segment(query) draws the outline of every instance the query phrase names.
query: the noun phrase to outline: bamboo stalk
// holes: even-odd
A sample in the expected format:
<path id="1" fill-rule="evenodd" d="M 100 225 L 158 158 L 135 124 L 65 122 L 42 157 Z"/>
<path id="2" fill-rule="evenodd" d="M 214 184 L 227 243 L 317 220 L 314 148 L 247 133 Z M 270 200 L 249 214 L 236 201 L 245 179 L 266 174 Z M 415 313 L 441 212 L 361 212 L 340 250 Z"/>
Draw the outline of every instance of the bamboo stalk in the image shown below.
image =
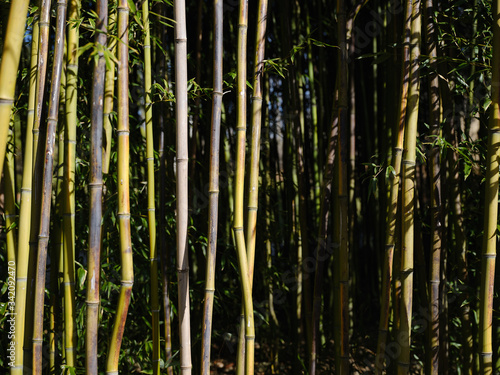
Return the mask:
<path id="1" fill-rule="evenodd" d="M 38 249 L 36 275 L 35 300 L 34 305 L 33 340 L 33 374 L 41 374 L 42 370 L 43 314 L 44 310 L 45 284 L 45 278 L 47 255 L 47 250 L 50 226 L 50 218 L 52 187 L 53 159 L 55 138 L 59 107 L 60 88 L 63 57 L 64 57 L 64 45 L 66 14 L 66 0 L 58 0 L 57 4 L 56 37 L 54 56 L 49 103 L 47 129 L 47 135 L 45 149 L 45 158 L 42 189 L 40 225 L 40 229 L 38 239 Z"/>
<path id="2" fill-rule="evenodd" d="M 115 62 L 113 58 L 109 58 L 106 62 L 105 91 L 104 98 L 104 105 L 103 109 L 104 121 L 103 125 L 105 137 L 105 145 L 103 148 L 103 163 L 102 170 L 103 174 L 108 174 L 111 154 L 111 148 L 112 128 L 111 119 L 113 107 L 114 90 L 115 86 L 114 82 L 115 80 Z M 107 38 L 109 53 L 114 57 L 116 54 L 116 38 Z M 109 29 L 112 31 L 116 22 L 116 12 L 113 8 L 109 16 Z"/>
<path id="3" fill-rule="evenodd" d="M 175 0 L 174 5 L 174 17 L 175 23 L 174 32 L 175 46 L 175 73 L 176 121 L 177 128 L 176 145 L 176 166 L 177 182 L 176 186 L 177 208 L 177 218 L 176 222 L 177 230 L 177 262 L 178 284 L 178 301 L 180 345 L 180 366 L 182 375 L 190 375 L 192 367 L 191 356 L 190 317 L 189 282 L 189 260 L 187 251 L 188 213 L 188 113 L 187 90 L 187 44 L 186 21 L 185 0 Z"/>
<path id="4" fill-rule="evenodd" d="M 17 260 L 15 232 L 16 213 L 15 200 L 15 182 L 14 159 L 14 150 L 7 151 L 4 162 L 6 167 L 4 170 L 4 178 L 5 178 L 3 191 L 4 197 L 4 206 L 5 224 L 6 234 L 7 256 L 8 265 L 15 265 Z M 9 129 L 7 141 L 8 143 L 12 143 L 14 138 L 13 129 Z"/>
<path id="5" fill-rule="evenodd" d="M 16 289 L 15 322 L 17 330 L 15 344 L 15 348 L 16 356 L 13 367 L 11 367 L 11 375 L 23 375 L 23 370 L 25 321 L 26 315 L 26 303 L 28 268 L 30 249 L 29 243 L 31 223 L 32 170 L 33 162 L 33 131 L 35 99 L 36 93 L 37 59 L 39 28 L 37 15 L 35 15 L 33 27 L 29 80 L 30 84 L 29 91 L 25 146 L 24 152 L 22 184 L 21 189 L 21 200 L 19 214 L 20 217 L 19 222 L 16 274 Z"/>
<path id="6" fill-rule="evenodd" d="M 337 356 L 338 370 L 339 374 L 349 374 L 349 262 L 348 233 L 349 229 L 348 216 L 348 193 L 349 187 L 347 182 L 349 125 L 348 120 L 348 51 L 346 30 L 347 26 L 345 2 L 341 0 L 337 2 L 338 34 L 338 41 L 340 49 L 339 56 L 339 84 L 338 119 L 337 164 L 337 185 L 339 218 L 336 224 L 339 228 L 340 239 L 337 263 L 337 275 L 339 284 L 338 288 L 339 292 L 336 313 L 339 318 L 338 336 L 335 342 Z M 351 28 L 354 20 L 352 17 Z"/>
<path id="7" fill-rule="evenodd" d="M 152 329 L 153 343 L 153 355 L 152 360 L 153 370 L 153 374 L 160 374 L 160 351 L 159 318 L 158 277 L 158 258 L 156 242 L 157 237 L 156 232 L 155 195 L 155 184 L 154 175 L 155 171 L 154 156 L 154 147 L 152 109 L 151 86 L 152 75 L 151 58 L 150 25 L 149 20 L 149 5 L 148 0 L 144 0 L 142 7 L 142 13 L 144 32 L 144 88 L 146 95 L 146 111 L 145 115 L 146 127 L 146 148 L 147 170 L 148 227 L 149 231 L 151 290 Z"/>
<path id="8" fill-rule="evenodd" d="M 243 214 L 245 171 L 246 122 L 246 57 L 248 13 L 248 4 L 247 0 L 241 0 L 240 4 L 237 49 L 237 121 L 236 125 L 237 137 L 236 164 L 235 184 L 234 213 L 233 230 L 236 243 L 236 247 L 238 258 L 243 295 L 245 336 L 245 356 L 243 360 L 240 351 L 237 363 L 239 368 L 245 368 L 245 374 L 253 374 L 254 370 L 254 349 L 255 333 L 253 311 L 252 290 L 244 232 Z"/>
<path id="9" fill-rule="evenodd" d="M 78 59 L 77 55 L 79 34 L 78 25 L 80 10 L 80 0 L 70 0 L 68 16 L 73 23 L 68 27 L 67 66 L 66 113 L 66 125 L 64 175 L 64 206 L 63 225 L 64 229 L 63 240 L 64 245 L 63 258 L 63 279 L 65 307 L 64 312 L 64 340 L 66 365 L 75 367 L 76 328 L 75 305 L 75 272 L 74 268 L 75 248 L 75 185 L 76 155 L 77 107 L 77 101 Z"/>
<path id="10" fill-rule="evenodd" d="M 500 140 L 500 49 L 497 45 L 500 41 L 500 26 L 499 22 L 500 8 L 500 1 L 496 0 L 493 4 L 493 55 L 492 64 L 491 107 L 486 165 L 485 196 L 484 229 L 483 240 L 480 303 L 479 336 L 479 348 L 481 374 L 489 375 L 493 373 L 493 352 L 492 337 L 493 325 L 492 320 L 496 253 L 498 209 L 499 170 Z"/>
<path id="11" fill-rule="evenodd" d="M 129 173 L 129 112 L 128 89 L 128 41 L 129 9 L 127 0 L 120 0 L 118 4 L 118 60 L 118 130 L 118 182 L 118 215 L 121 257 L 121 282 L 120 293 L 108 353 L 106 374 L 118 374 L 118 364 L 120 351 L 134 279 L 130 221 Z"/>
<path id="12" fill-rule="evenodd" d="M 97 31 L 95 39 L 95 43 L 98 50 L 98 60 L 94 66 L 91 115 L 90 182 L 89 244 L 87 288 L 86 302 L 87 308 L 86 321 L 87 325 L 86 338 L 86 373 L 97 375 L 98 371 L 97 355 L 98 351 L 99 306 L 100 294 L 100 263 L 102 228 L 102 198 L 103 194 L 102 149 L 103 117 L 103 103 L 105 79 L 105 60 L 103 51 L 107 41 L 108 0 L 98 0 L 96 9 L 98 18 L 96 24 Z"/>
<path id="13" fill-rule="evenodd" d="M 8 132 L 15 92 L 17 73 L 26 24 L 26 19 L 28 11 L 29 0 L 12 0 L 6 31 L 5 33 L 2 57 L 0 65 L 0 181 L 1 178 L 8 138 Z"/>
<path id="14" fill-rule="evenodd" d="M 431 319 L 429 326 L 428 334 L 429 346 L 427 364 L 427 373 L 434 375 L 439 374 L 439 359 L 440 337 L 439 333 L 440 295 L 442 228 L 441 195 L 440 152 L 437 138 L 440 134 L 441 103 L 439 93 L 439 81 L 437 73 L 437 45 L 434 22 L 434 9 L 432 0 L 426 0 L 425 4 L 426 34 L 428 53 L 430 57 L 431 70 L 429 79 L 430 117 L 430 133 L 431 137 L 430 141 L 433 145 L 429 155 L 428 164 L 430 172 L 431 216 L 431 229 L 432 237 L 430 266 L 429 277 L 429 308 Z"/>
<path id="15" fill-rule="evenodd" d="M 393 170 L 389 175 L 389 199 L 388 203 L 384 261 L 382 275 L 381 302 L 381 308 L 379 324 L 379 332 L 375 365 L 376 373 L 379 374 L 383 372 L 385 357 L 385 348 L 387 340 L 389 325 L 391 294 L 391 288 L 393 276 L 393 264 L 395 248 L 395 238 L 397 214 L 397 206 L 400 182 L 401 164 L 403 151 L 406 116 L 408 97 L 408 89 L 410 77 L 410 46 L 411 24 L 411 15 L 412 9 L 411 0 L 407 0 L 405 10 L 405 19 L 403 44 L 402 71 L 402 78 L 400 92 L 400 96 L 399 117 L 397 127 L 397 140 L 395 146 L 391 165 Z"/>
<path id="16" fill-rule="evenodd" d="M 419 88 L 420 84 L 419 75 L 420 39 L 421 28 L 420 7 L 420 0 L 414 0 L 412 8 L 410 82 L 408 101 L 408 115 L 405 133 L 405 152 L 403 156 L 403 182 L 402 186 L 403 202 L 403 227 L 401 263 L 401 288 L 400 321 L 399 343 L 401 351 L 398 361 L 398 374 L 408 374 L 410 363 L 411 325 L 412 312 L 414 248 L 414 220 L 415 198 L 415 182 L 416 178 L 415 171 L 417 130 L 419 99 Z"/>
<path id="17" fill-rule="evenodd" d="M 201 374 L 206 375 L 210 375 L 210 353 L 213 305 L 215 288 L 215 268 L 217 244 L 218 214 L 219 184 L 219 168 L 220 132 L 223 91 L 222 93 L 223 75 L 223 2 L 220 0 L 214 0 L 214 56 L 213 87 L 211 133 L 210 146 L 209 185 L 209 212 L 208 235 L 208 243 L 206 267 L 206 279 L 204 308 L 201 365 Z"/>

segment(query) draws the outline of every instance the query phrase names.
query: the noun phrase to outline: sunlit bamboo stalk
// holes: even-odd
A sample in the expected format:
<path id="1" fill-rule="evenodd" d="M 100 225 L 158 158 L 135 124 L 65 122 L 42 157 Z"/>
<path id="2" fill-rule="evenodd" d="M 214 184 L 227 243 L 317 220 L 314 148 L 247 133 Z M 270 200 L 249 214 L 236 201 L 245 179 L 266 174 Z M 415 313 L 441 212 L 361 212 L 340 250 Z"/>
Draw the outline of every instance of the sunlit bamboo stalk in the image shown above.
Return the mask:
<path id="1" fill-rule="evenodd" d="M 375 362 L 375 370 L 378 375 L 384 370 L 385 354 L 385 350 L 389 326 L 391 288 L 393 277 L 393 265 L 395 246 L 395 237 L 397 214 L 397 205 L 399 192 L 401 165 L 404 142 L 404 137 L 408 96 L 408 89 L 410 77 L 410 49 L 411 19 L 412 9 L 411 0 L 407 0 L 405 7 L 405 17 L 402 60 L 402 78 L 400 92 L 400 96 L 399 117 L 397 127 L 397 139 L 391 164 L 392 169 L 389 174 L 389 200 L 388 202 L 384 260 L 382 274 L 381 301 L 381 308 L 379 324 L 379 332 Z"/>
<path id="2" fill-rule="evenodd" d="M 415 179 L 416 147 L 420 81 L 419 72 L 421 22 L 420 13 L 420 0 L 413 0 L 412 11 L 410 66 L 410 79 L 408 99 L 408 112 L 405 134 L 403 161 L 402 170 L 403 174 L 402 183 L 402 192 L 403 196 L 402 205 L 403 218 L 402 225 L 403 229 L 402 238 L 401 269 L 401 290 L 400 315 L 400 331 L 398 335 L 398 343 L 401 347 L 401 352 L 398 361 L 398 375 L 407 374 L 410 367 L 410 354 L 412 313 L 414 249 L 414 230 L 415 192 Z"/>
<path id="3" fill-rule="evenodd" d="M 105 58 L 103 53 L 107 40 L 108 0 L 98 0 L 96 9 L 97 15 L 95 44 L 98 51 L 98 58 L 94 66 L 91 108 L 91 135 L 90 158 L 90 184 L 89 245 L 87 286 L 86 303 L 87 307 L 86 318 L 86 374 L 98 375 L 98 337 L 100 290 L 100 257 L 101 253 L 103 180 L 102 175 L 102 144 L 103 122 L 103 105 L 105 78 Z"/>
<path id="4" fill-rule="evenodd" d="M 9 266 L 12 265 L 14 271 L 17 258 L 16 249 L 17 249 L 15 235 L 16 209 L 15 205 L 16 201 L 15 194 L 15 182 L 14 159 L 14 150 L 8 150 L 5 156 L 4 165 L 5 163 L 4 174 L 4 185 L 3 183 L 5 225 L 6 233 L 7 261 Z M 10 129 L 8 133 L 7 143 L 13 144 L 13 129 Z"/>
<path id="5" fill-rule="evenodd" d="M 26 132 L 23 161 L 23 173 L 21 191 L 21 199 L 19 213 L 19 222 L 17 256 L 16 273 L 16 288 L 15 323 L 17 328 L 15 344 L 16 357 L 12 368 L 11 366 L 11 375 L 23 375 L 23 370 L 25 321 L 28 268 L 30 248 L 29 244 L 31 221 L 32 172 L 33 158 L 33 127 L 36 90 L 38 38 L 39 34 L 38 17 L 35 15 L 32 34 L 31 57 L 29 75 L 29 90 Z"/>
<path id="6" fill-rule="evenodd" d="M 188 209 L 188 113 L 187 90 L 187 44 L 186 21 L 185 0 L 174 0 L 174 15 L 175 25 L 174 29 L 175 49 L 175 75 L 176 123 L 177 130 L 176 139 L 176 172 L 177 178 L 176 191 L 177 216 L 176 221 L 177 233 L 176 237 L 177 247 L 178 298 L 178 303 L 180 346 L 180 366 L 182 375 L 190 375 L 192 367 L 191 354 L 190 311 L 189 286 L 189 261 L 187 249 L 187 237 L 189 216 Z"/>
<path id="7" fill-rule="evenodd" d="M 54 58 L 49 99 L 46 143 L 45 148 L 45 158 L 43 178 L 41 204 L 40 227 L 38 239 L 38 246 L 34 311 L 33 336 L 33 374 L 41 374 L 42 370 L 42 356 L 43 326 L 45 287 L 45 277 L 50 224 L 50 217 L 52 190 L 52 178 L 54 158 L 54 147 L 58 115 L 62 65 L 64 54 L 64 45 L 66 14 L 66 0 L 59 0 L 57 3 L 57 13 Z"/>
<path id="8" fill-rule="evenodd" d="M 5 36 L 0 69 L 0 181 L 2 173 L 6 151 L 11 113 L 12 106 L 14 101 L 17 74 L 20 58 L 22 45 L 26 26 L 26 19 L 28 11 L 29 0 L 12 0 Z"/>
<path id="9" fill-rule="evenodd" d="M 481 374 L 489 375 L 494 372 L 493 359 L 493 340 L 492 336 L 493 328 L 493 304 L 497 237 L 499 174 L 500 140 L 500 49 L 498 45 L 500 41 L 500 24 L 499 20 L 500 10 L 500 1 L 496 0 L 493 4 L 493 52 L 492 67 L 491 102 L 487 156 L 486 161 L 485 195 L 484 228 L 483 238 L 480 300 L 479 337 L 478 350 L 480 357 L 480 366 Z"/>
<path id="10" fill-rule="evenodd" d="M 240 3 L 237 50 L 237 121 L 236 125 L 237 135 L 235 186 L 234 213 L 233 230 L 235 239 L 239 265 L 243 296 L 243 302 L 245 314 L 245 356 L 243 360 L 240 351 L 237 359 L 238 367 L 241 369 L 244 362 L 245 374 L 253 374 L 254 366 L 254 349 L 255 333 L 253 311 L 252 291 L 246 247 L 244 231 L 243 215 L 245 171 L 246 131 L 246 85 L 247 75 L 246 62 L 247 55 L 246 51 L 247 41 L 248 5 L 247 0 L 241 0 Z"/>
<path id="11" fill-rule="evenodd" d="M 109 343 L 106 372 L 108 374 L 118 374 L 118 364 L 120 351 L 134 279 L 130 221 L 129 168 L 129 127 L 128 70 L 129 59 L 128 48 L 129 7 L 127 0 L 119 0 L 117 9 L 118 17 L 118 88 L 117 92 L 118 100 L 118 123 L 117 127 L 118 143 L 118 216 L 121 258 L 121 283 L 120 292 L 112 334 Z"/>
<path id="12" fill-rule="evenodd" d="M 213 85 L 212 110 L 210 148 L 209 183 L 209 212 L 208 235 L 208 242 L 206 266 L 206 279 L 204 308 L 201 365 L 201 375 L 210 375 L 210 353 L 212 326 L 212 317 L 215 288 L 215 267 L 217 244 L 218 214 L 219 184 L 219 166 L 220 132 L 222 107 L 223 61 L 223 0 L 214 0 L 214 54 Z"/>

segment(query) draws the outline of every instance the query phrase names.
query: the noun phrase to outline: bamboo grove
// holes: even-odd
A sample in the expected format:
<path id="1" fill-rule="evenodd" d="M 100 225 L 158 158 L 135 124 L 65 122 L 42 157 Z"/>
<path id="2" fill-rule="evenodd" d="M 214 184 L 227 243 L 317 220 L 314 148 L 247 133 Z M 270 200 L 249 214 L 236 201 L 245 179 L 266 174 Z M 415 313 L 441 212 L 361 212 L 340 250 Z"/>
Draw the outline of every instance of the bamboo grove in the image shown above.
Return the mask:
<path id="1" fill-rule="evenodd" d="M 480 0 L 449 1 L 427 0 L 256 0 L 117 0 L 7 0 L 0 3 L 0 283 L 0 367 L 11 374 L 107 374 L 130 373 L 165 374 L 357 374 L 494 374 L 500 367 L 500 321 L 495 263 L 497 242 L 500 138 L 500 2 Z"/>

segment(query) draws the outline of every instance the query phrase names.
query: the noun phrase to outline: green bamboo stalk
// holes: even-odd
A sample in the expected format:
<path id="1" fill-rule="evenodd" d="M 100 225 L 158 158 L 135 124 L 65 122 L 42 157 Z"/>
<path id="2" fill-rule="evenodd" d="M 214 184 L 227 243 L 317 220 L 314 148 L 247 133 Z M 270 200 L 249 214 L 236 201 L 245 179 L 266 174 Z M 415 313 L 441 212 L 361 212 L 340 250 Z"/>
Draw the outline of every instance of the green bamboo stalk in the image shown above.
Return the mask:
<path id="1" fill-rule="evenodd" d="M 97 355 L 98 347 L 99 310 L 100 288 L 100 264 L 102 225 L 102 198 L 103 194 L 102 161 L 103 106 L 105 78 L 105 60 L 103 52 L 107 42 L 108 0 L 97 0 L 97 15 L 95 44 L 98 51 L 98 60 L 94 66 L 91 115 L 90 180 L 89 246 L 88 266 L 87 289 L 86 303 L 87 307 L 86 322 L 87 326 L 86 337 L 86 373 L 90 375 L 97 375 L 98 371 Z"/>
<path id="2" fill-rule="evenodd" d="M 118 217 L 120 238 L 121 260 L 121 283 L 120 292 L 112 334 L 108 351 L 106 374 L 118 374 L 118 364 L 120 351 L 134 279 L 130 219 L 129 170 L 129 112 L 128 89 L 128 41 L 129 9 L 127 0 L 119 0 L 117 9 L 118 17 L 118 92 L 118 156 Z"/>
<path id="3" fill-rule="evenodd" d="M 209 212 L 208 235 L 208 243 L 206 267 L 206 278 L 203 326 L 201 365 L 201 375 L 210 375 L 210 354 L 212 323 L 212 317 L 215 288 L 215 267 L 217 244 L 218 214 L 219 184 L 219 169 L 220 131 L 223 93 L 222 89 L 223 79 L 223 4 L 221 0 L 214 0 L 214 53 L 213 88 L 211 133 L 210 146 L 209 185 Z"/>
<path id="4" fill-rule="evenodd" d="M 416 178 L 415 171 L 417 130 L 419 99 L 419 88 L 420 84 L 419 75 L 420 39 L 421 29 L 420 6 L 420 0 L 414 0 L 412 8 L 410 67 L 410 84 L 408 98 L 408 115 L 405 133 L 405 140 L 404 144 L 405 152 L 403 156 L 403 181 L 402 185 L 403 203 L 403 229 L 401 263 L 401 291 L 400 316 L 400 331 L 398 335 L 398 342 L 401 347 L 401 351 L 398 361 L 398 374 L 408 374 L 410 363 L 411 327 L 412 309 L 413 284 L 414 224 L 415 194 L 415 182 Z"/>
<path id="5" fill-rule="evenodd" d="M 388 203 L 384 263 L 383 262 L 381 297 L 381 308 L 379 324 L 379 332 L 375 365 L 376 373 L 381 374 L 384 368 L 385 350 L 389 326 L 389 322 L 391 298 L 391 288 L 393 276 L 393 266 L 395 247 L 395 238 L 397 214 L 397 206 L 400 183 L 401 164 L 403 151 L 406 116 L 408 97 L 408 89 L 410 77 L 410 46 L 411 24 L 411 13 L 412 11 L 411 0 L 407 0 L 405 8 L 405 17 L 402 60 L 402 78 L 400 92 L 400 96 L 399 117 L 397 127 L 397 138 L 395 146 L 391 165 L 392 170 L 389 176 L 389 199 Z"/>
<path id="6" fill-rule="evenodd" d="M 15 194 L 15 181 L 14 158 L 14 150 L 6 152 L 4 163 L 5 164 L 4 175 L 5 180 L 4 183 L 4 209 L 6 234 L 7 256 L 8 265 L 15 265 L 17 260 L 15 233 L 16 212 L 15 201 L 16 201 Z M 9 129 L 8 134 L 7 143 L 13 144 L 13 129 Z"/>
<path id="7" fill-rule="evenodd" d="M 431 70 L 429 78 L 430 128 L 430 141 L 433 145 L 428 160 L 428 166 L 430 171 L 431 219 L 431 229 L 432 237 L 430 266 L 429 277 L 429 310 L 431 318 L 428 332 L 429 348 L 428 346 L 427 374 L 437 375 L 439 370 L 439 359 L 440 337 L 439 333 L 440 293 L 442 232 L 441 193 L 440 152 L 437 138 L 440 134 L 441 103 L 439 93 L 439 81 L 437 73 L 437 42 L 435 32 L 434 19 L 434 9 L 432 0 L 426 0 L 425 5 L 426 30 L 427 48 L 430 59 L 430 66 Z"/>
<path id="8" fill-rule="evenodd" d="M 144 0 L 142 7 L 142 15 L 144 31 L 144 88 L 146 95 L 146 111 L 145 115 L 146 127 L 146 148 L 147 170 L 148 219 L 150 256 L 151 292 L 152 327 L 153 345 L 153 355 L 152 359 L 153 369 L 153 374 L 159 374 L 160 370 L 160 347 L 159 324 L 158 274 L 158 258 L 156 242 L 155 188 L 155 182 L 154 178 L 155 168 L 154 157 L 152 108 L 151 91 L 152 70 L 151 63 L 151 49 L 150 34 L 149 11 L 149 5 L 148 0 Z"/>
<path id="9" fill-rule="evenodd" d="M 17 73 L 26 24 L 26 19 L 28 11 L 29 0 L 12 0 L 7 24 L 7 28 L 5 33 L 2 57 L 0 64 L 0 181 L 1 178 L 8 138 L 8 132 L 15 92 Z"/>
<path id="10" fill-rule="evenodd" d="M 70 0 L 68 16 L 71 21 L 67 33 L 67 62 L 66 115 L 66 129 L 65 146 L 63 198 L 64 204 L 63 225 L 64 229 L 63 240 L 64 247 L 63 256 L 63 282 L 65 307 L 64 308 L 64 340 L 66 365 L 75 367 L 76 328 L 75 305 L 75 273 L 74 269 L 75 245 L 75 192 L 76 148 L 77 110 L 77 101 L 78 59 L 77 55 L 79 34 L 78 25 L 80 10 L 80 0 Z"/>
<path id="11" fill-rule="evenodd" d="M 103 110 L 104 116 L 104 121 L 105 145 L 103 148 L 103 161 L 102 170 L 103 174 L 108 174 L 111 154 L 111 148 L 112 128 L 111 119 L 113 108 L 114 89 L 115 87 L 114 80 L 115 82 L 115 60 L 111 58 L 106 61 L 105 91 L 104 98 L 104 106 Z M 109 53 L 114 57 L 116 54 L 116 38 L 107 38 Z M 109 15 L 109 29 L 112 31 L 116 22 L 116 11 L 113 9 Z"/>
<path id="12" fill-rule="evenodd" d="M 492 322 L 496 251 L 498 210 L 499 169 L 500 141 L 500 49 L 498 45 L 500 41 L 500 26 L 499 22 L 500 8 L 500 0 L 496 0 L 493 4 L 493 57 L 492 62 L 491 109 L 489 126 L 488 147 L 486 163 L 485 196 L 484 228 L 483 241 L 480 301 L 479 338 L 479 348 L 481 374 L 489 375 L 493 373 Z"/>
<path id="13" fill-rule="evenodd" d="M 174 18 L 175 22 L 174 37 L 176 45 L 175 52 L 175 73 L 176 121 L 177 128 L 176 147 L 176 164 L 177 182 L 176 186 L 177 208 L 177 218 L 176 222 L 177 230 L 177 261 L 178 283 L 178 301 L 180 345 L 180 366 L 182 375 L 190 375 L 192 370 L 191 355 L 190 316 L 189 283 L 189 260 L 187 251 L 188 213 L 188 113 L 187 90 L 187 44 L 186 21 L 185 0 L 175 0 L 174 5 Z"/>
<path id="14" fill-rule="evenodd" d="M 253 311 L 253 306 L 249 268 L 244 232 L 243 214 L 245 171 L 246 119 L 246 57 L 248 13 L 248 4 L 247 0 L 240 0 L 238 36 L 237 49 L 237 121 L 236 125 L 237 137 L 235 187 L 233 232 L 235 237 L 240 273 L 242 287 L 245 322 L 245 355 L 244 360 L 241 356 L 241 351 L 238 353 L 237 364 L 240 369 L 245 367 L 245 374 L 253 374 L 254 370 L 254 349 L 255 333 Z"/>
<path id="15" fill-rule="evenodd" d="M 11 375 L 23 375 L 23 362 L 24 354 L 23 350 L 25 327 L 25 321 L 28 268 L 30 248 L 29 243 L 31 223 L 31 211 L 33 150 L 33 128 L 35 100 L 36 92 L 37 60 L 39 29 L 38 18 L 35 16 L 33 27 L 29 81 L 30 85 L 29 90 L 25 146 L 23 164 L 23 174 L 21 190 L 21 198 L 19 214 L 19 223 L 16 274 L 16 290 L 15 321 L 17 330 L 16 334 L 15 347 L 16 356 L 13 367 L 11 367 Z"/>
<path id="16" fill-rule="evenodd" d="M 259 176 L 260 152 L 260 146 L 262 115 L 262 80 L 264 65 L 265 43 L 268 0 L 259 0 L 258 9 L 256 39 L 256 50 L 254 62 L 253 96 L 252 99 L 252 133 L 250 154 L 248 198 L 247 217 L 246 240 L 246 249 L 247 255 L 250 286 L 252 288 L 253 281 L 257 222 L 258 198 Z"/>
<path id="17" fill-rule="evenodd" d="M 56 37 L 49 103 L 48 113 L 47 132 L 45 151 L 45 158 L 42 189 L 40 224 L 40 229 L 38 239 L 38 246 L 34 310 L 33 337 L 33 374 L 41 374 L 42 370 L 43 314 L 44 310 L 45 284 L 45 278 L 47 255 L 47 250 L 50 226 L 50 218 L 52 187 L 53 160 L 55 139 L 59 106 L 62 65 L 64 54 L 65 25 L 66 19 L 66 0 L 58 0 L 57 5 Z"/>

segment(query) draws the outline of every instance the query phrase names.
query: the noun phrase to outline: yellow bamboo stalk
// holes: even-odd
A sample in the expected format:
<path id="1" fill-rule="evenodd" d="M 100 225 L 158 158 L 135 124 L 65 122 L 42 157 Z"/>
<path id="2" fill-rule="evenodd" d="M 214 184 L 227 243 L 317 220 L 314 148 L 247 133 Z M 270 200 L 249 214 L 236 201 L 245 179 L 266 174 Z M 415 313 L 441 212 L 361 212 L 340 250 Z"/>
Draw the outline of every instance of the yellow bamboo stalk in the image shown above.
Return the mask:
<path id="1" fill-rule="evenodd" d="M 403 183 L 402 187 L 403 201 L 403 227 L 401 263 L 401 291 L 400 314 L 400 330 L 398 337 L 401 351 L 398 361 L 398 375 L 408 374 L 410 363 L 411 326 L 412 314 L 414 247 L 414 219 L 415 197 L 415 170 L 417 130 L 419 99 L 419 88 L 420 84 L 419 75 L 420 39 L 421 29 L 420 0 L 414 0 L 412 8 L 411 45 L 410 64 L 411 62 L 410 83 L 408 101 L 408 116 L 405 133 L 403 164 Z"/>
<path id="2" fill-rule="evenodd" d="M 26 19 L 28 10 L 29 0 L 12 0 L 7 26 L 5 34 L 2 58 L 0 64 L 0 181 L 2 173 L 6 151 L 11 113 L 12 106 L 14 101 L 17 73 L 26 24 Z"/>
<path id="3" fill-rule="evenodd" d="M 245 374 L 254 374 L 254 354 L 255 332 L 253 310 L 252 290 L 244 232 L 243 214 L 245 171 L 246 119 L 246 65 L 247 63 L 246 58 L 248 11 L 248 4 L 247 0 L 240 0 L 239 20 L 237 50 L 237 122 L 236 126 L 237 134 L 236 168 L 235 182 L 234 217 L 233 228 L 240 270 L 240 274 L 243 294 L 245 337 L 245 353 L 244 362 Z M 238 367 L 242 369 L 243 358 L 238 357 Z"/>
<path id="4" fill-rule="evenodd" d="M 108 352 L 106 374 L 118 374 L 118 364 L 120 351 L 133 283 L 133 265 L 130 220 L 129 175 L 129 112 L 128 89 L 128 25 L 129 9 L 127 0 L 118 0 L 118 34 L 119 42 L 117 47 L 118 51 L 118 159 L 118 217 L 120 238 L 121 260 L 121 284 L 118 305 Z"/>
<path id="5" fill-rule="evenodd" d="M 31 221 L 32 170 L 33 160 L 33 129 L 34 113 L 36 90 L 38 39 L 39 35 L 38 18 L 35 16 L 33 27 L 29 80 L 30 84 L 29 91 L 27 121 L 25 146 L 23 164 L 23 173 L 21 191 L 21 198 L 19 214 L 19 223 L 16 274 L 16 289 L 15 322 L 17 329 L 15 343 L 15 348 L 16 356 L 13 367 L 11 367 L 11 375 L 23 375 L 23 362 L 24 354 L 23 350 L 25 326 L 25 316 L 29 254 L 29 244 Z"/>
<path id="6" fill-rule="evenodd" d="M 500 8 L 500 0 L 496 0 L 493 4 L 494 8 L 493 15 L 493 42 L 491 110 L 490 115 L 488 145 L 486 164 L 485 199 L 484 225 L 481 280 L 479 332 L 479 348 L 481 374 L 489 375 L 493 373 L 493 354 L 492 337 L 493 325 L 492 321 L 495 272 L 498 212 L 499 167 L 500 147 L 500 49 L 497 45 L 500 41 L 500 24 L 499 20 Z"/>
<path id="7" fill-rule="evenodd" d="M 377 345 L 377 351 L 375 363 L 375 369 L 377 374 L 382 373 L 385 363 L 385 348 L 387 339 L 389 324 L 390 306 L 391 288 L 393 276 L 393 265 L 395 246 L 395 237 L 397 214 L 397 206 L 400 183 L 401 164 L 404 142 L 405 123 L 408 97 L 408 88 L 410 76 L 410 49 L 411 17 L 412 9 L 411 0 L 406 1 L 403 47 L 402 76 L 399 113 L 398 134 L 391 165 L 393 170 L 389 177 L 389 198 L 387 214 L 387 220 L 384 261 L 382 275 L 381 302 L 381 310 L 379 324 L 379 333 Z"/>
<path id="8" fill-rule="evenodd" d="M 54 148 L 59 106 L 60 89 L 62 65 L 64 53 L 64 45 L 66 14 L 66 0 L 59 0 L 57 4 L 56 37 L 49 103 L 46 141 L 45 150 L 45 158 L 42 190 L 40 224 L 40 229 L 38 239 L 38 248 L 36 274 L 33 333 L 33 374 L 38 375 L 42 372 L 43 312 L 44 312 L 45 280 L 48 241 L 49 237 L 52 188 L 52 178 L 54 158 Z"/>
<path id="9" fill-rule="evenodd" d="M 15 265 L 17 259 L 15 233 L 16 233 L 14 225 L 16 220 L 15 193 L 15 182 L 14 159 L 14 149 L 6 153 L 4 164 L 6 167 L 4 170 L 4 209 L 6 233 L 7 259 L 9 265 Z M 8 136 L 8 143 L 12 144 L 14 136 L 13 135 L 13 129 L 9 129 Z"/>

